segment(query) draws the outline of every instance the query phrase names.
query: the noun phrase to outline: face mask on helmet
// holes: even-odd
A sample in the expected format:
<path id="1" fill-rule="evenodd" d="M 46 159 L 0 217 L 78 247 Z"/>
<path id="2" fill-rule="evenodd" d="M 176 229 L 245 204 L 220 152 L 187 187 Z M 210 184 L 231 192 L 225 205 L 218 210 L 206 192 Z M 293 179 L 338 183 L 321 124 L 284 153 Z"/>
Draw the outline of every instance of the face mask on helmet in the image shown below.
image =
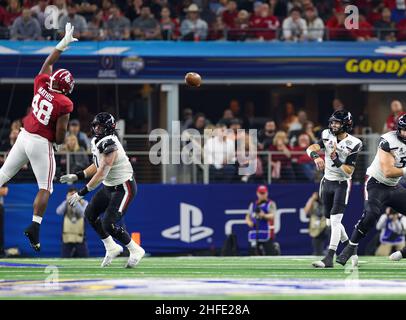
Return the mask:
<path id="1" fill-rule="evenodd" d="M 116 124 L 113 116 L 107 113 L 99 113 L 95 118 L 92 123 L 92 135 L 99 139 L 103 137 L 108 135 L 115 134 L 115 132 Z"/>
<path id="2" fill-rule="evenodd" d="M 331 119 L 330 118 L 329 125 L 329 129 L 332 134 L 337 135 L 342 133 L 345 132 L 343 126 L 342 122 L 337 120 Z M 336 125 L 337 124 L 339 125 Z"/>

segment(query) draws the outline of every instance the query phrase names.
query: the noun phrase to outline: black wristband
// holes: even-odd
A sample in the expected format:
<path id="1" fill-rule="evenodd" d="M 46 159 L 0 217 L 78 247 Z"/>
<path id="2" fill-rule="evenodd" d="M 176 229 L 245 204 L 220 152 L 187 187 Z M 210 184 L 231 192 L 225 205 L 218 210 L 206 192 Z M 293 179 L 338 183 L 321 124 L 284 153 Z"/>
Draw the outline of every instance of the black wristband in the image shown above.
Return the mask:
<path id="1" fill-rule="evenodd" d="M 86 185 L 85 187 L 81 189 L 78 193 L 78 195 L 83 197 L 85 195 L 88 193 L 89 193 L 89 191 Z"/>
<path id="2" fill-rule="evenodd" d="M 315 151 L 311 151 L 310 154 L 310 156 L 313 160 L 320 157 L 318 153 Z"/>
<path id="3" fill-rule="evenodd" d="M 337 168 L 341 167 L 343 163 L 339 160 L 338 156 L 335 156 L 337 157 L 333 160 L 332 160 L 334 164 Z"/>
<path id="4" fill-rule="evenodd" d="M 74 174 L 77 175 L 78 179 L 81 180 L 85 179 L 85 174 L 83 170 L 79 171 Z"/>

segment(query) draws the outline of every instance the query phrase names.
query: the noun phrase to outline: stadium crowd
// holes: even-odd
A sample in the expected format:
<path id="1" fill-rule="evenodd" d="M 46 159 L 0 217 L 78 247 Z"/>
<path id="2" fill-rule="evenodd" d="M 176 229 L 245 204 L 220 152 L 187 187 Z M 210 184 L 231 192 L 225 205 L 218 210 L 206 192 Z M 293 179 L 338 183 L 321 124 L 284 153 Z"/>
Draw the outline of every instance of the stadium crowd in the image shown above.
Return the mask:
<path id="1" fill-rule="evenodd" d="M 65 22 L 71 22 L 75 28 L 75 37 L 81 40 L 176 40 L 189 41 L 220 40 L 243 41 L 321 41 L 325 40 L 364 41 L 382 40 L 391 41 L 403 41 L 406 37 L 406 4 L 403 0 L 263 0 L 118 0 L 0 0 L 0 38 L 18 40 L 57 39 L 63 34 Z M 359 29 L 346 29 L 345 24 L 345 6 L 352 4 L 359 8 Z"/>

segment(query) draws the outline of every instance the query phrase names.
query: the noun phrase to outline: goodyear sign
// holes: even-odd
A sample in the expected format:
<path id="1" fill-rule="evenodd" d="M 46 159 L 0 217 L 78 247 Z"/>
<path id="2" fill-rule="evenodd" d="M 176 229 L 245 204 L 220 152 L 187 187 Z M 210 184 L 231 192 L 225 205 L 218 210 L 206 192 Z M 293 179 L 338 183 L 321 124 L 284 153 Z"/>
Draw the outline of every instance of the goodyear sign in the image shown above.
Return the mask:
<path id="1" fill-rule="evenodd" d="M 396 76 L 396 77 L 400 78 L 404 76 L 406 72 L 406 58 L 402 58 L 400 59 L 350 59 L 346 62 L 345 67 L 346 72 L 350 74 L 358 74 L 381 75 L 383 74 Z"/>

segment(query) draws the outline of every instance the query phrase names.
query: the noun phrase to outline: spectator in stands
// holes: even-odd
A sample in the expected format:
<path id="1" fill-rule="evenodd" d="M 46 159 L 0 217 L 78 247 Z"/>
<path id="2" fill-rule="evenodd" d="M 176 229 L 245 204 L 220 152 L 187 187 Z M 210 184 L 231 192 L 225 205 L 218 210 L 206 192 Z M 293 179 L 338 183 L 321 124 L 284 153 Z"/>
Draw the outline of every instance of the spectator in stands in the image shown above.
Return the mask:
<path id="1" fill-rule="evenodd" d="M 291 125 L 291 124 L 296 123 L 298 122 L 298 118 L 295 111 L 295 108 L 292 102 L 288 101 L 285 105 L 285 117 L 282 123 L 282 130 L 288 131 Z"/>
<path id="2" fill-rule="evenodd" d="M 392 20 L 397 23 L 406 18 L 406 4 L 404 0 L 397 0 L 396 2 L 396 6 L 393 10 L 392 8 Z"/>
<path id="3" fill-rule="evenodd" d="M 328 30 L 327 35 L 327 39 L 329 40 L 333 40 L 350 41 L 354 40 L 351 30 L 347 29 L 344 24 L 346 16 L 344 9 L 340 8 L 337 10 L 335 10 L 335 14 L 327 21 L 326 26 Z"/>
<path id="4" fill-rule="evenodd" d="M 85 237 L 85 224 L 84 213 L 88 203 L 86 200 L 82 199 L 77 202 L 74 207 L 68 205 L 67 201 L 70 196 L 77 192 L 77 188 L 70 188 L 64 201 L 57 207 L 56 212 L 58 215 L 63 216 L 62 241 L 62 258 L 84 258 L 89 256 L 88 248 Z"/>
<path id="5" fill-rule="evenodd" d="M 186 129 L 191 127 L 193 123 L 193 113 L 192 109 L 188 108 L 184 108 L 182 114 L 181 128 L 181 132 L 182 132 Z"/>
<path id="6" fill-rule="evenodd" d="M 292 122 L 291 123 L 288 129 L 289 133 L 291 133 L 304 130 L 303 129 L 304 125 L 308 119 L 306 111 L 302 110 L 299 110 L 297 114 L 297 115 L 296 119 Z"/>
<path id="7" fill-rule="evenodd" d="M 359 17 L 359 28 L 357 29 L 351 29 L 353 38 L 357 41 L 369 41 L 374 39 L 373 30 L 373 26 L 366 20 L 365 15 L 360 14 Z"/>
<path id="8" fill-rule="evenodd" d="M 211 1 L 209 5 L 211 11 L 217 16 L 218 16 L 222 17 L 222 13 L 226 10 L 227 10 L 227 5 L 229 0 L 221 0 L 217 1 Z"/>
<path id="9" fill-rule="evenodd" d="M 236 147 L 238 166 L 238 170 L 246 169 L 248 171 L 246 172 L 241 171 L 240 180 L 245 183 L 264 183 L 264 173 L 262 160 L 260 156 L 258 156 L 256 152 L 259 146 L 255 144 L 253 139 L 248 133 L 244 132 L 241 136 L 240 140 Z M 256 162 L 256 167 L 254 171 L 253 166 Z"/>
<path id="10" fill-rule="evenodd" d="M 273 140 L 277 131 L 277 129 L 276 124 L 274 120 L 268 120 L 265 124 L 263 129 L 259 131 L 258 136 L 258 146 L 260 150 L 269 150 L 269 147 L 273 144 Z"/>
<path id="11" fill-rule="evenodd" d="M 202 135 L 204 134 L 204 130 L 206 126 L 208 123 L 204 114 L 202 113 L 197 113 L 194 118 L 191 128 L 196 129 Z"/>
<path id="12" fill-rule="evenodd" d="M 315 165 L 313 160 L 307 155 L 306 150 L 310 145 L 311 143 L 310 137 L 305 133 L 302 133 L 298 136 L 296 146 L 292 147 L 292 151 L 299 152 L 292 155 L 292 166 L 294 170 L 296 179 L 297 181 L 301 181 L 314 182 L 315 180 Z"/>
<path id="13" fill-rule="evenodd" d="M 208 33 L 208 27 L 207 22 L 199 18 L 199 14 L 200 10 L 196 4 L 192 4 L 184 11 L 187 13 L 187 17 L 182 21 L 181 26 L 181 30 L 182 40 L 189 41 L 195 41 L 206 40 Z"/>
<path id="14" fill-rule="evenodd" d="M 76 8 L 78 13 L 85 17 L 86 21 L 89 21 L 98 10 L 99 0 L 72 0 L 72 2 L 76 4 Z"/>
<path id="15" fill-rule="evenodd" d="M 397 32 L 397 37 L 396 35 L 397 41 L 405 41 L 406 39 L 406 18 L 398 22 L 396 26 Z"/>
<path id="16" fill-rule="evenodd" d="M 98 41 L 102 41 L 106 39 L 106 31 L 104 25 L 103 17 L 103 13 L 102 10 L 98 10 L 94 15 L 88 24 L 88 39 L 91 40 Z"/>
<path id="17" fill-rule="evenodd" d="M 387 118 L 384 126 L 383 133 L 391 131 L 396 130 L 397 122 L 399 117 L 405 114 L 406 112 L 403 111 L 403 107 L 402 103 L 398 100 L 393 100 L 390 105 L 391 111 L 391 113 Z"/>
<path id="18" fill-rule="evenodd" d="M 250 24 L 251 34 L 257 39 L 261 41 L 267 40 L 265 41 L 273 40 L 277 38 L 277 30 L 280 25 L 278 18 L 272 15 L 268 4 L 265 3 L 255 6 L 255 11 L 253 15 L 250 20 Z"/>
<path id="19" fill-rule="evenodd" d="M 36 18 L 40 25 L 42 30 L 46 29 L 45 28 L 45 25 L 44 25 L 46 17 L 50 16 L 51 15 L 51 11 L 47 11 L 46 13 L 46 8 L 49 4 L 49 0 L 39 0 L 37 5 L 36 5 L 31 8 L 32 16 L 32 17 Z"/>
<path id="20" fill-rule="evenodd" d="M 308 30 L 307 29 L 307 22 L 301 16 L 301 9 L 297 7 L 290 9 L 290 15 L 283 22 L 282 29 L 283 27 L 283 36 L 284 40 L 289 41 L 302 41 L 307 39 Z"/>
<path id="21" fill-rule="evenodd" d="M 324 24 L 323 20 L 319 17 L 315 8 L 316 7 L 310 7 L 306 9 L 305 14 L 308 30 L 308 34 L 307 39 L 310 41 L 316 41 L 320 42 L 323 41 L 324 33 Z"/>
<path id="22" fill-rule="evenodd" d="M 127 40 L 130 38 L 130 34 L 131 24 L 129 19 L 121 15 L 121 10 L 117 5 L 113 5 L 110 9 L 111 14 L 109 18 L 106 23 L 107 39 L 110 40 Z"/>
<path id="23" fill-rule="evenodd" d="M 277 17 L 278 21 L 283 21 L 283 20 L 287 15 L 287 5 L 285 1 L 281 0 L 268 0 L 269 5 L 271 14 Z"/>
<path id="24" fill-rule="evenodd" d="M 2 20 L 2 24 L 7 27 L 12 25 L 18 16 L 19 17 L 22 13 L 22 9 L 19 0 L 8 0 L 8 4 L 5 11 L 4 11 Z"/>
<path id="25" fill-rule="evenodd" d="M 36 19 L 32 17 L 30 9 L 26 8 L 27 9 L 23 9 L 22 16 L 16 18 L 11 28 L 10 33 L 10 38 L 13 40 L 41 40 L 41 28 L 39 23 Z"/>
<path id="26" fill-rule="evenodd" d="M 234 118 L 234 115 L 231 109 L 225 109 L 223 113 L 223 117 L 219 120 L 219 123 L 224 124 L 228 127 L 229 127 L 231 122 Z"/>
<path id="27" fill-rule="evenodd" d="M 132 25 L 133 29 L 133 34 L 136 40 L 156 40 L 161 38 L 161 32 L 159 23 L 152 14 L 150 8 L 147 6 L 143 6 L 141 10 L 141 14 L 138 18 L 134 20 Z"/>
<path id="28" fill-rule="evenodd" d="M 58 18 L 59 25 L 61 25 L 60 22 L 62 18 L 63 17 L 68 15 L 67 7 L 66 2 L 66 0 L 54 0 L 53 3 L 55 6 L 57 11 L 56 15 Z"/>
<path id="29" fill-rule="evenodd" d="M 249 228 L 248 237 L 250 244 L 250 255 L 281 255 L 279 244 L 275 241 L 274 222 L 275 216 L 277 213 L 277 208 L 276 203 L 268 198 L 268 189 L 266 185 L 259 185 L 256 191 L 257 200 L 250 203 L 245 220 Z"/>
<path id="30" fill-rule="evenodd" d="M 240 102 L 236 99 L 231 99 L 229 105 L 229 109 L 232 111 L 234 118 L 240 119 L 241 121 L 240 109 L 241 111 Z"/>
<path id="31" fill-rule="evenodd" d="M 249 39 L 249 13 L 245 10 L 240 10 L 235 20 L 234 19 L 234 24 L 233 29 L 228 31 L 228 40 L 237 41 L 245 41 L 248 37 Z"/>
<path id="32" fill-rule="evenodd" d="M 79 146 L 78 140 L 76 136 L 72 134 L 73 135 L 69 135 L 65 138 L 65 142 L 61 149 L 61 151 L 69 152 L 70 154 L 65 157 L 69 157 L 69 166 L 70 164 L 69 173 L 79 172 L 77 171 L 84 170 L 89 164 L 89 160 L 88 156 L 83 152 L 87 151 L 82 147 Z M 61 165 L 67 165 L 67 161 L 66 158 L 61 158 Z"/>
<path id="33" fill-rule="evenodd" d="M 391 208 L 388 207 L 385 212 L 380 218 L 376 225 L 376 229 L 381 231 L 380 236 L 380 244 L 375 253 L 376 256 L 388 256 L 394 251 L 398 251 L 402 249 L 405 245 L 406 221 L 406 217 L 396 212 Z"/>
<path id="34" fill-rule="evenodd" d="M 113 4 L 112 0 L 102 0 L 102 8 L 101 8 L 103 12 L 103 19 L 105 23 L 109 18 L 110 16 L 110 8 L 111 8 Z M 130 20 L 132 19 L 130 18 L 129 18 Z"/>
<path id="35" fill-rule="evenodd" d="M 8 192 L 8 188 L 7 185 L 2 185 L 4 186 L 0 187 L 0 258 L 4 257 L 5 253 L 4 248 L 4 215 L 5 217 L 4 208 L 4 197 L 7 196 Z"/>
<path id="36" fill-rule="evenodd" d="M 288 140 L 286 132 L 282 131 L 278 131 L 275 136 L 273 141 L 273 145 L 270 146 L 269 151 L 273 152 L 271 159 L 272 169 L 272 178 L 285 182 L 289 182 L 293 181 L 295 177 L 291 161 L 292 156 L 291 149 L 288 144 Z"/>
<path id="37" fill-rule="evenodd" d="M 226 9 L 221 13 L 223 21 L 225 25 L 228 29 L 233 29 L 235 26 L 235 20 L 237 19 L 238 15 L 238 9 L 236 1 L 228 1 L 227 6 L 226 4 Z"/>
<path id="38" fill-rule="evenodd" d="M 213 22 L 209 31 L 207 39 L 210 40 L 222 40 L 226 39 L 225 32 L 226 27 L 222 19 L 221 14 L 220 16 L 216 16 L 216 18 L 214 22 Z"/>
<path id="39" fill-rule="evenodd" d="M 87 24 L 85 18 L 77 13 L 77 10 L 75 5 L 71 3 L 67 6 L 68 15 L 61 18 L 59 24 L 59 28 L 60 26 L 59 32 L 62 36 L 64 35 L 65 27 L 66 23 L 69 22 L 73 25 L 74 29 L 74 33 L 73 36 L 78 39 L 86 38 L 87 34 Z"/>
<path id="40" fill-rule="evenodd" d="M 127 8 L 125 13 L 126 17 L 130 19 L 130 21 L 133 21 L 138 18 L 141 14 L 141 10 L 143 6 L 143 0 L 129 0 L 130 3 Z"/>
<path id="41" fill-rule="evenodd" d="M 179 35 L 179 30 L 180 24 L 178 19 L 176 18 L 171 18 L 171 12 L 169 8 L 170 7 L 163 7 L 161 11 L 160 27 L 161 31 L 161 36 L 163 40 L 174 40 L 178 39 Z"/>
<path id="42" fill-rule="evenodd" d="M 303 132 L 304 132 L 309 136 L 311 143 L 309 144 L 313 144 L 316 143 L 318 139 L 317 140 L 316 133 L 317 129 L 315 128 L 314 127 L 314 123 L 311 121 L 306 121 L 304 125 Z"/>
<path id="43" fill-rule="evenodd" d="M 382 9 L 381 14 L 381 19 L 375 22 L 374 26 L 376 30 L 377 36 L 379 40 L 388 41 L 396 41 L 396 26 L 395 22 L 392 21 L 391 16 L 391 12 L 389 8 L 386 7 Z"/>
<path id="44" fill-rule="evenodd" d="M 78 118 L 80 122 L 80 126 L 81 130 L 89 136 L 90 136 L 91 132 L 91 122 L 93 121 L 94 115 L 90 113 L 88 107 L 84 104 L 80 103 L 77 108 Z"/>
<path id="45" fill-rule="evenodd" d="M 313 255 L 322 256 L 324 252 L 326 240 L 330 239 L 328 229 L 326 222 L 326 218 L 324 214 L 322 204 L 318 192 L 313 192 L 312 196 L 308 200 L 303 210 L 309 219 L 309 234 L 312 239 Z"/>
<path id="46" fill-rule="evenodd" d="M 80 130 L 80 124 L 79 120 L 75 119 L 71 119 L 69 123 L 67 135 L 74 135 L 77 137 L 80 148 L 81 147 L 85 150 L 90 150 L 90 145 L 91 145 L 90 141 L 88 137 L 85 133 Z"/>
<path id="47" fill-rule="evenodd" d="M 8 139 L 2 143 L 0 150 L 0 151 L 5 152 L 6 152 L 10 151 L 12 147 L 15 143 L 19 134 L 20 131 L 16 129 L 11 129 Z"/>
<path id="48" fill-rule="evenodd" d="M 367 14 L 367 20 L 373 25 L 374 25 L 379 21 L 381 20 L 382 16 L 382 11 L 385 7 L 385 5 L 384 1 L 378 0 L 372 0 L 372 8 Z M 388 9 L 389 11 L 390 13 L 390 9 Z"/>
<path id="49" fill-rule="evenodd" d="M 235 142 L 227 133 L 225 124 L 218 124 L 215 129 L 212 137 L 208 139 L 204 146 L 204 157 L 205 163 L 210 165 L 209 167 L 210 181 L 219 182 L 232 182 L 236 176 L 235 157 Z"/>
<path id="50" fill-rule="evenodd" d="M 336 98 L 332 101 L 333 112 L 342 110 L 344 109 L 344 105 L 342 101 L 340 99 Z"/>

